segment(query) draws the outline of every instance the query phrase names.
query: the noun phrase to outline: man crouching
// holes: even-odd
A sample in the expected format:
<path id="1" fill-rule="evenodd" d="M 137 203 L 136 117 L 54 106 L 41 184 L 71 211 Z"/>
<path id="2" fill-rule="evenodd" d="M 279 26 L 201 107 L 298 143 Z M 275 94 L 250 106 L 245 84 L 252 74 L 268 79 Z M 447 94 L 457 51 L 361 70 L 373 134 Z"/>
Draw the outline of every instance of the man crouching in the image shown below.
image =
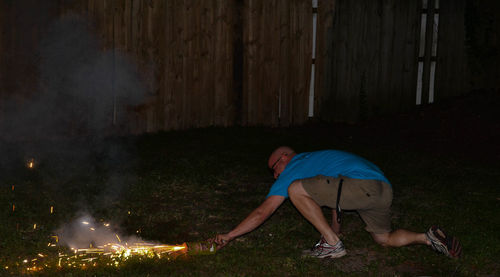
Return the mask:
<path id="1" fill-rule="evenodd" d="M 347 152 L 336 150 L 326 150 L 296 154 L 290 147 L 282 146 L 273 151 L 268 161 L 268 166 L 276 180 L 269 192 L 265 201 L 253 211 L 238 225 L 231 231 L 225 234 L 219 234 L 213 240 L 222 248 L 235 238 L 252 231 L 260 225 L 289 197 L 293 204 L 298 210 L 321 234 L 321 239 L 309 250 L 303 252 L 304 256 L 323 258 L 338 258 L 345 255 L 346 251 L 342 242 L 338 236 L 340 232 L 340 219 L 342 210 L 353 210 L 357 211 L 366 225 L 366 229 L 376 242 L 384 246 L 398 247 L 413 244 L 425 244 L 437 251 L 453 258 L 459 257 L 462 249 L 460 244 L 456 238 L 449 236 L 439 227 L 433 226 L 425 233 L 417 233 L 402 229 L 392 231 L 390 219 L 390 208 L 393 196 L 391 184 L 378 167 L 365 159 Z M 332 226 L 329 225 L 321 210 L 322 205 L 333 209 Z"/>

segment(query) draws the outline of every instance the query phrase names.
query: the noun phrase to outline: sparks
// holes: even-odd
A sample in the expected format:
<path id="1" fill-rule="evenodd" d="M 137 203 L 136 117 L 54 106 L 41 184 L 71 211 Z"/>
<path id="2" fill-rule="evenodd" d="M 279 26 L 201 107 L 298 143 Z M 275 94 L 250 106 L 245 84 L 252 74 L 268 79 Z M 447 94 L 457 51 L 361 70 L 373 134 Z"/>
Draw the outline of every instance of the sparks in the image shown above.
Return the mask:
<path id="1" fill-rule="evenodd" d="M 42 271 L 45 269 L 57 267 L 60 268 L 79 268 L 84 269 L 97 266 L 98 264 L 118 267 L 132 256 L 165 258 L 169 260 L 183 254 L 187 253 L 187 244 L 175 245 L 170 245 L 146 243 L 142 242 L 129 245 L 126 243 L 108 243 L 102 246 L 94 247 L 92 244 L 90 248 L 81 248 L 79 249 L 71 248 L 72 254 L 59 252 L 56 257 L 52 254 L 39 253 L 37 258 L 26 259 L 22 260 L 25 265 L 23 268 L 28 271 Z"/>

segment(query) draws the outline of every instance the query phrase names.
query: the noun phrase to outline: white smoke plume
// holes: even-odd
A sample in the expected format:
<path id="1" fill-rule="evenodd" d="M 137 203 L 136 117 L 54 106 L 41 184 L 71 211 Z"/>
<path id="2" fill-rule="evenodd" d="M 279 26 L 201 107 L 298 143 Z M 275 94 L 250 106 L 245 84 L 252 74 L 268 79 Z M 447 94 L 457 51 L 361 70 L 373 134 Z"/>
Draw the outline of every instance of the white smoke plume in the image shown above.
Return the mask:
<path id="1" fill-rule="evenodd" d="M 96 221 L 93 217 L 86 213 L 84 213 L 71 222 L 63 225 L 55 232 L 57 234 L 60 244 L 73 248 L 78 249 L 94 247 L 95 248 L 104 246 L 109 243 L 126 245 L 125 244 L 130 245 L 139 242 L 143 242 L 138 236 L 124 236 L 117 227 L 111 223 L 100 220 L 101 221 Z"/>

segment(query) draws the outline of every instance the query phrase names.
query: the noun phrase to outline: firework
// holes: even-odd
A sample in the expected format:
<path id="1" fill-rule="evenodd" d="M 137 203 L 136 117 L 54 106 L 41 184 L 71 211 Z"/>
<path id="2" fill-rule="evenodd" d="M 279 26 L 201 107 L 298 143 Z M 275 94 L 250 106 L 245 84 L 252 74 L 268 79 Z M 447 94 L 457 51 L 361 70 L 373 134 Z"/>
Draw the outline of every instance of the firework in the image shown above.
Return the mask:
<path id="1" fill-rule="evenodd" d="M 186 243 L 179 245 L 158 244 L 143 242 L 138 242 L 131 245 L 126 244 L 111 243 L 101 246 L 86 248 L 74 248 L 68 249 L 60 248 L 57 254 L 51 253 L 39 253 L 36 257 L 29 259 L 23 259 L 21 264 L 22 271 L 31 272 L 35 272 L 50 269 L 75 268 L 84 269 L 100 265 L 118 267 L 124 262 L 132 257 L 147 258 L 161 258 L 172 259 L 187 252 L 187 247 Z M 49 246 L 56 246 L 56 244 L 49 243 Z M 8 269 L 8 265 L 4 268 Z"/>

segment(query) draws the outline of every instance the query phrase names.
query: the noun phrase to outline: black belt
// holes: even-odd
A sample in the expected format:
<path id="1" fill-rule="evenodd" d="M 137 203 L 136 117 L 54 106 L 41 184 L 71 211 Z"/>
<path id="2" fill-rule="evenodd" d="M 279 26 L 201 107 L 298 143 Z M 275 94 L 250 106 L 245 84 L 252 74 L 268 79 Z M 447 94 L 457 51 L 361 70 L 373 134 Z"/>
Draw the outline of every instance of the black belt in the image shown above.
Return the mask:
<path id="1" fill-rule="evenodd" d="M 341 221 L 341 213 L 342 211 L 340 206 L 339 205 L 341 193 L 342 189 L 343 179 L 340 179 L 338 187 L 337 198 L 336 203 L 337 221 L 340 225 Z"/>

